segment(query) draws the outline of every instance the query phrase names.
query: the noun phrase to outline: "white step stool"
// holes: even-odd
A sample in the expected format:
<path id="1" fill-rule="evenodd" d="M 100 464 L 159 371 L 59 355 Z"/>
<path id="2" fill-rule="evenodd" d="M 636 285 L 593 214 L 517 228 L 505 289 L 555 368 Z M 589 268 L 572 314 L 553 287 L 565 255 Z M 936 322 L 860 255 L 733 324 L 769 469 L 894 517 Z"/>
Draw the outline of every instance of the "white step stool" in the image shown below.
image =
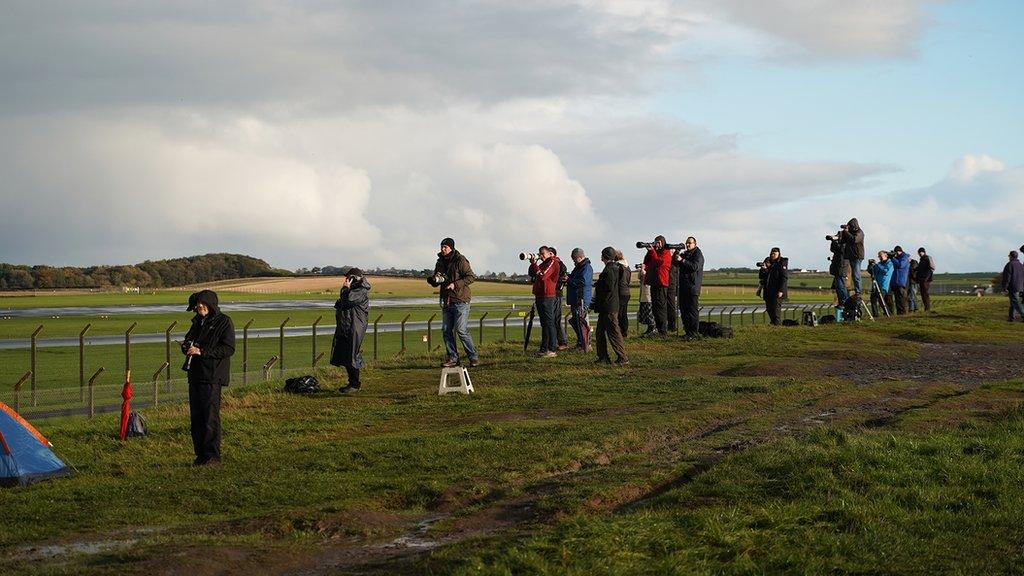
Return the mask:
<path id="1" fill-rule="evenodd" d="M 459 367 L 442 368 L 438 394 L 443 395 L 450 393 L 454 393 L 471 394 L 474 390 L 468 371 L 465 367 Z M 459 384 L 450 386 L 448 383 L 448 376 L 456 374 L 459 376 Z"/>

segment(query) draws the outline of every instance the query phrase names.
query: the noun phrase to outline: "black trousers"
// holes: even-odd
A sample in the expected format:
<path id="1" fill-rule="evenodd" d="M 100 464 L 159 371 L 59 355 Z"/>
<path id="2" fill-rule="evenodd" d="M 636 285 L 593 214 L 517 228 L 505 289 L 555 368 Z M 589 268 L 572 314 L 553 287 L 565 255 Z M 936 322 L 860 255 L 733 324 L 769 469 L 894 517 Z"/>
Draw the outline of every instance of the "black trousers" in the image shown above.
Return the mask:
<path id="1" fill-rule="evenodd" d="M 596 334 L 596 350 L 598 359 L 610 359 L 608 352 L 608 348 L 609 344 L 619 360 L 627 360 L 624 349 L 624 338 L 620 330 L 619 321 L 619 314 L 599 313 Z"/>
<path id="2" fill-rule="evenodd" d="M 678 328 L 680 313 L 682 306 L 681 300 L 678 297 L 679 290 L 678 287 L 678 282 L 670 283 L 670 285 L 667 289 L 667 330 L 671 332 L 678 332 Z M 685 322 L 682 324 L 685 326 Z"/>
<path id="3" fill-rule="evenodd" d="M 774 292 L 773 294 L 766 294 L 764 299 L 767 311 L 771 324 L 776 325 L 781 325 L 782 305 L 782 299 L 777 296 Z"/>
<path id="4" fill-rule="evenodd" d="M 652 311 L 654 316 L 656 330 L 662 335 L 667 334 L 668 312 L 668 290 L 666 286 L 661 286 L 651 285 L 651 295 Z"/>
<path id="5" fill-rule="evenodd" d="M 348 379 L 348 385 L 355 388 L 359 388 L 361 386 L 360 377 L 360 370 L 349 366 L 345 367 Z"/>
<path id="6" fill-rule="evenodd" d="M 618 321 L 620 334 L 624 338 L 628 336 L 629 326 L 628 303 L 630 299 L 620 297 L 620 306 L 618 314 Z"/>
<path id="7" fill-rule="evenodd" d="M 679 293 L 678 298 L 679 307 L 682 317 L 682 323 L 686 336 L 697 336 L 699 328 L 699 294 L 695 294 Z"/>
<path id="8" fill-rule="evenodd" d="M 191 423 L 191 431 L 196 463 L 203 463 L 220 460 L 221 430 L 220 412 L 221 400 L 221 384 L 189 384 L 189 400 Z"/>

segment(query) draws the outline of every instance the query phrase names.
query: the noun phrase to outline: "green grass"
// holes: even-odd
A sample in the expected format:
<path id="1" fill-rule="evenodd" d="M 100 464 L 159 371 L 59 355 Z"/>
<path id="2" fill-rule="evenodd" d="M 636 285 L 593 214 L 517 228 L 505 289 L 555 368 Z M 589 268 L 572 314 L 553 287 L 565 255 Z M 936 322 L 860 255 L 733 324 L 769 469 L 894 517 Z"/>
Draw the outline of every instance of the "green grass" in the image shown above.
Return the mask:
<path id="1" fill-rule="evenodd" d="M 178 403 L 147 410 L 151 436 L 121 444 L 114 439 L 115 415 L 40 422 L 40 428 L 77 472 L 73 477 L 0 492 L 0 573 L 136 574 L 169 565 L 198 574 L 212 566 L 230 566 L 235 572 L 266 573 L 300 567 L 325 550 L 383 542 L 410 532 L 420 519 L 441 518 L 424 535 L 453 543 L 382 569 L 407 574 L 983 574 L 1017 573 L 1023 553 L 1018 513 L 1024 503 L 1024 381 L 960 388 L 941 381 L 849 383 L 819 374 L 835 357 L 870 362 L 916 357 L 923 341 L 1020 342 L 1021 327 L 1001 321 L 1001 301 L 949 304 L 940 314 L 849 326 L 806 328 L 744 327 L 733 340 L 629 340 L 632 364 L 624 369 L 596 367 L 589 356 L 566 354 L 547 362 L 527 357 L 515 346 L 486 345 L 484 366 L 473 372 L 476 395 L 437 397 L 437 370 L 432 359 L 419 356 L 383 362 L 365 373 L 363 390 L 353 397 L 326 392 L 310 398 L 285 395 L 274 382 L 230 390 L 224 405 L 224 464 L 218 468 L 192 469 L 186 406 Z M 126 538 L 138 541 L 123 550 L 42 560 L 18 560 L 22 546 L 54 541 L 88 541 Z M 901 393 L 927 403 L 909 416 L 878 428 L 867 425 L 874 412 L 899 403 Z M 828 408 L 839 414 L 824 426 L 806 420 Z M 498 532 L 473 532 L 488 517 L 499 524 Z M 493 511 L 524 511 L 518 524 Z M 324 378 L 335 389 L 341 378 L 329 371 Z"/>

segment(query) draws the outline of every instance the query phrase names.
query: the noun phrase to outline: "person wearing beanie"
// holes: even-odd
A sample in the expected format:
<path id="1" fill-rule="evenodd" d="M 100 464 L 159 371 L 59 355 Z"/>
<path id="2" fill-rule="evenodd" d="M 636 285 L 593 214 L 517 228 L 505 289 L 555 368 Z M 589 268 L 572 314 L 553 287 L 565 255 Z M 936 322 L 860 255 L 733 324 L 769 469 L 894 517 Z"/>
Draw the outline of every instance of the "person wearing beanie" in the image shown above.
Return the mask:
<path id="1" fill-rule="evenodd" d="M 932 282 L 935 269 L 935 265 L 933 257 L 928 255 L 924 247 L 919 247 L 918 251 L 919 263 L 915 274 L 912 279 L 917 285 L 923 307 L 925 311 L 930 311 L 930 286 Z"/>
<path id="2" fill-rule="evenodd" d="M 184 368 L 188 373 L 191 432 L 195 457 L 193 464 L 197 466 L 219 464 L 221 459 L 221 442 L 222 436 L 220 415 L 221 399 L 221 388 L 230 384 L 230 358 L 235 352 L 235 331 L 230 317 L 220 311 L 217 294 L 210 290 L 203 290 L 190 296 L 187 310 L 196 312 L 181 345 L 182 352 L 187 358 Z"/>
<path id="3" fill-rule="evenodd" d="M 360 370 L 365 366 L 361 351 L 362 342 L 368 326 L 369 306 L 368 292 L 372 288 L 360 269 L 352 268 L 347 272 L 340 291 L 339 297 L 334 306 L 336 310 L 336 329 L 332 344 L 330 363 L 334 366 L 345 367 L 348 379 L 347 385 L 341 389 L 341 393 L 348 394 L 361 389 Z"/>
<path id="4" fill-rule="evenodd" d="M 443 315 L 442 332 L 447 357 L 441 366 L 448 367 L 458 366 L 461 362 L 456 342 L 456 335 L 461 342 L 471 367 L 479 366 L 479 357 L 468 328 L 471 298 L 470 284 L 474 282 L 476 277 L 467 258 L 455 249 L 455 240 L 449 237 L 442 240 L 433 274 L 426 280 L 430 285 L 439 288 L 439 300 Z"/>
<path id="5" fill-rule="evenodd" d="M 909 279 L 909 255 L 904 252 L 901 246 L 898 245 L 894 247 L 891 260 L 893 264 L 893 277 L 891 283 L 891 289 L 895 301 L 896 313 L 900 315 L 904 315 L 909 313 L 908 289 Z"/>
<path id="6" fill-rule="evenodd" d="M 596 333 L 597 339 L 596 349 L 597 355 L 596 363 L 612 364 L 608 351 L 609 344 L 617 356 L 616 365 L 623 365 L 628 363 L 624 348 L 624 339 L 619 327 L 619 323 L 621 274 L 624 267 L 616 261 L 618 255 L 616 250 L 611 247 L 607 247 L 602 250 L 601 257 L 604 267 L 596 284 L 591 308 L 598 313 L 598 320 Z"/>

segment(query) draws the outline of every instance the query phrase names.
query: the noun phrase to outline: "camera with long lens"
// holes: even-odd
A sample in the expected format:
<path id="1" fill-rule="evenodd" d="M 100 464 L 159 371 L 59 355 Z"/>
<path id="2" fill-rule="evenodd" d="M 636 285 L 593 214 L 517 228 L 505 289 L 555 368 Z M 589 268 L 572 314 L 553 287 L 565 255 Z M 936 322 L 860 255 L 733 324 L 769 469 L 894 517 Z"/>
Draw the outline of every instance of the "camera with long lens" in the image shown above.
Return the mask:
<path id="1" fill-rule="evenodd" d="M 430 285 L 435 287 L 445 285 L 448 283 L 448 280 L 444 273 L 438 272 L 428 277 L 427 280 Z"/>
<path id="2" fill-rule="evenodd" d="M 536 253 L 521 252 L 519 255 L 519 260 L 536 260 L 540 259 L 540 255 Z"/>
<path id="3" fill-rule="evenodd" d="M 192 355 L 187 355 L 185 360 L 181 368 L 184 371 L 188 372 L 190 368 L 191 362 L 194 356 Z M 194 341 L 190 340 L 185 340 L 182 345 L 183 348 L 186 352 L 194 345 Z"/>
<path id="4" fill-rule="evenodd" d="M 639 271 L 643 269 L 643 264 L 639 263 L 638 263 L 634 265 L 634 269 Z"/>
<path id="5" fill-rule="evenodd" d="M 655 249 L 654 243 L 650 242 L 646 242 L 638 241 L 636 244 L 636 248 L 641 249 Z M 666 243 L 663 248 L 669 250 L 681 250 L 685 249 L 685 244 L 681 243 L 677 244 L 668 244 Z"/>

